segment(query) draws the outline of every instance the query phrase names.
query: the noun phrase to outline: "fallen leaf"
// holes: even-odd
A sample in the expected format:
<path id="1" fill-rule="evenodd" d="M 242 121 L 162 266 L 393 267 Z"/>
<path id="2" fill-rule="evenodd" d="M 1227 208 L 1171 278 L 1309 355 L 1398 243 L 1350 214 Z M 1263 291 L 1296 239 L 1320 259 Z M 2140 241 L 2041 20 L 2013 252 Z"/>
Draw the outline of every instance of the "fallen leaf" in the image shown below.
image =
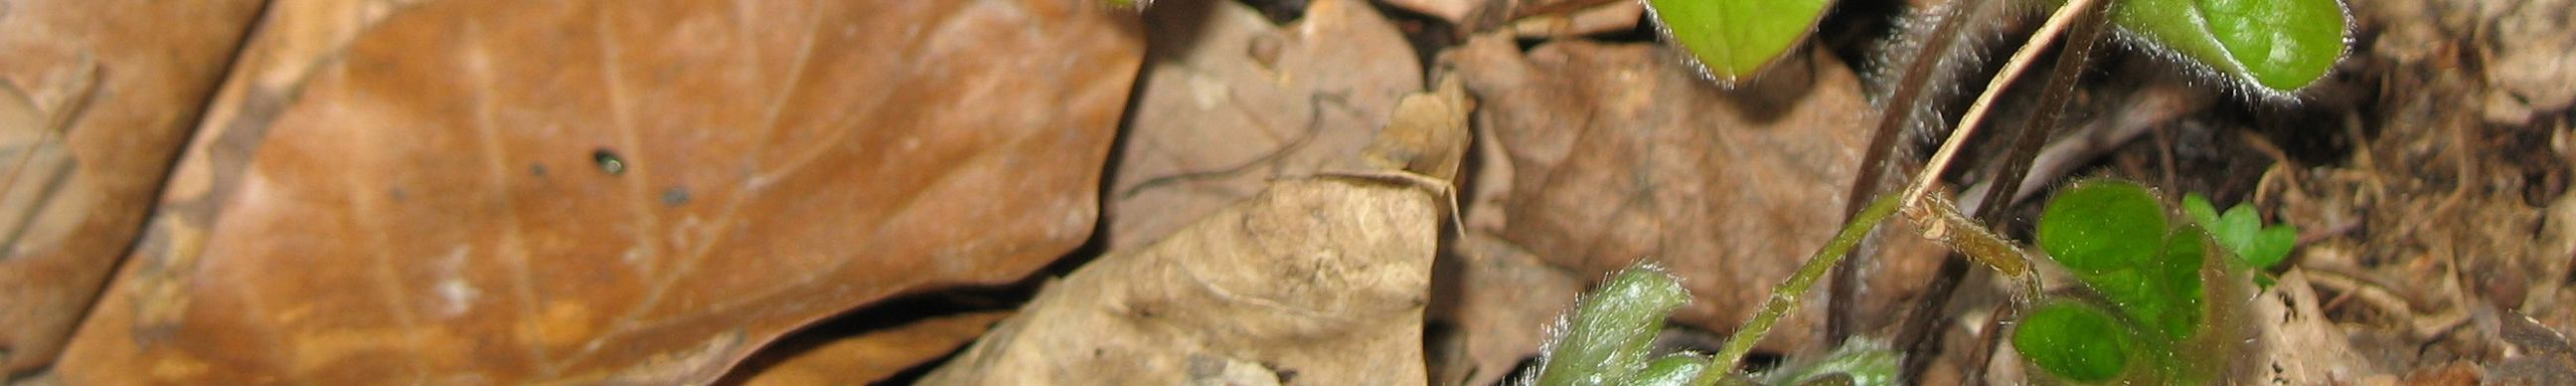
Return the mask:
<path id="1" fill-rule="evenodd" d="M 0 258 L 0 378 L 10 378 L 53 361 L 140 228 L 175 154 L 260 6 L 260 1 L 204 1 L 184 2 L 27 0 L 0 4 L 0 76 L 0 144 L 10 150 L 0 152 L 0 210 L 0 248 L 9 254 Z"/>
<path id="2" fill-rule="evenodd" d="M 1588 35 L 1621 32 L 1634 30 L 1647 9 L 1641 1 L 1620 1 L 1597 4 L 1551 13 L 1529 15 L 1513 20 L 1509 26 L 1520 37 L 1529 38 L 1572 37 Z"/>
<path id="3" fill-rule="evenodd" d="M 699 383 L 711 380 L 755 348 L 805 324 L 903 291 L 1016 280 L 1082 242 L 1091 231 L 1098 175 L 1143 49 L 1131 14 L 1088 3 L 1060 1 L 728 3 L 306 1 L 272 4 L 186 153 L 145 236 L 69 347 L 58 370 L 70 384 L 350 382 L 457 383 Z"/>
<path id="4" fill-rule="evenodd" d="M 1347 177 L 1282 180 L 1259 195 L 1213 214 L 1143 249 L 1107 255 L 1050 284 L 1028 306 L 925 379 L 922 384 L 1174 384 L 1265 379 L 1255 369 L 1286 385 L 1420 384 L 1426 380 L 1421 335 L 1441 206 L 1434 193 L 1418 186 Z"/>
<path id="5" fill-rule="evenodd" d="M 798 348 L 775 363 L 763 366 L 755 373 L 743 376 L 742 385 L 788 385 L 867 384 L 882 382 L 887 378 L 915 366 L 938 359 L 984 334 L 996 322 L 1011 315 L 1008 311 L 990 311 L 936 317 Z"/>
<path id="6" fill-rule="evenodd" d="M 1497 138 L 1511 168 L 1510 190 L 1502 199 L 1500 237 L 1582 277 L 1596 277 L 1643 259 L 1658 260 L 1680 277 L 1698 300 L 1676 312 L 1676 321 L 1718 331 L 1730 331 L 1767 297 L 1769 290 L 1839 228 L 1844 201 L 1871 119 L 1853 112 L 1876 111 L 1863 99 L 1856 76 L 1829 56 L 1810 51 L 1757 83 L 1723 91 L 1679 63 L 1679 55 L 1658 44 L 1604 44 L 1575 41 L 1549 42 L 1523 53 L 1505 36 L 1481 36 L 1447 55 L 1482 105 L 1476 120 Z M 1895 237 L 1877 259 L 1854 259 L 1874 272 L 1860 297 L 1865 330 L 1887 325 L 1921 288 L 1942 251 L 1914 237 Z M 1819 331 L 1823 306 L 1803 307 L 1775 331 Z M 1809 333 L 1778 333 L 1765 340 L 1763 348 L 1807 347 L 1824 350 Z M 1824 293 L 1818 290 L 1809 304 L 1820 304 Z"/>
<path id="7" fill-rule="evenodd" d="M 1233 1 L 1165 2 L 1147 11 L 1152 59 L 1148 62 L 1107 198 L 1108 250 L 1127 250 L 1149 244 L 1200 218 L 1261 191 L 1273 179 L 1313 174 L 1352 158 L 1392 119 L 1397 99 L 1422 88 L 1421 67 L 1403 36 L 1365 1 L 1319 0 L 1311 3 L 1302 20 L 1279 28 L 1248 6 Z"/>
<path id="8" fill-rule="evenodd" d="M 1473 233 L 1457 242 L 1443 263 L 1455 265 L 1438 270 L 1434 277 L 1434 304 L 1427 317 L 1450 326 L 1446 336 L 1436 335 L 1428 342 L 1435 385 L 1492 385 L 1504 381 L 1524 360 L 1536 357 L 1558 317 L 1572 308 L 1590 278 L 1577 276 L 1490 235 Z"/>

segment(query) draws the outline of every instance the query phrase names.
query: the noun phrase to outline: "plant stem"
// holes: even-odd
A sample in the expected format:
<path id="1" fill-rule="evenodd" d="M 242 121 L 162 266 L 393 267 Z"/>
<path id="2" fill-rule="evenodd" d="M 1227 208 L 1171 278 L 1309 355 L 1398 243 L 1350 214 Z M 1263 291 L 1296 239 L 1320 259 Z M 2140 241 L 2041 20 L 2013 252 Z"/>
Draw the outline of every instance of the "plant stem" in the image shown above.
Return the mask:
<path id="1" fill-rule="evenodd" d="M 1896 87 L 1885 103 L 1878 123 L 1847 196 L 1845 222 L 1853 221 L 1872 196 L 1879 194 L 1880 184 L 1893 170 L 1888 161 L 1897 148 L 1907 145 L 1897 138 L 1915 116 L 1914 112 L 1931 84 L 1944 78 L 1948 58 L 1962 54 L 1951 49 L 1969 36 L 1961 30 L 1992 1 L 1986 0 L 1954 0 L 1943 13 L 1934 28 L 1916 48 L 1899 79 Z M 1827 342 L 1841 342 L 1851 334 L 1854 304 L 1858 283 L 1858 268 L 1854 266 L 1836 266 L 1828 291 Z M 1958 280 L 1953 274 L 1947 280 Z"/>
<path id="2" fill-rule="evenodd" d="M 1898 203 L 1897 195 L 1881 195 L 1844 226 L 1834 238 L 1808 258 L 1794 274 L 1772 289 L 1771 294 L 1763 306 L 1746 325 L 1740 327 L 1694 383 L 1698 385 L 1712 385 L 1733 373 L 1738 363 L 1780 319 L 1795 309 L 1809 289 L 1846 255 L 1863 238 L 1894 213 Z"/>
<path id="3" fill-rule="evenodd" d="M 2017 50 L 1999 74 L 1993 79 L 1962 117 L 1958 127 L 1915 178 L 1914 184 L 1906 190 L 1904 201 L 1909 208 L 1916 206 L 1955 157 L 1957 152 L 1972 135 L 1986 115 L 1993 100 L 2001 95 L 2039 53 L 2056 40 L 2083 9 L 2091 8 L 2099 0 L 2071 0 L 2064 6 L 2060 7 L 2028 42 Z"/>

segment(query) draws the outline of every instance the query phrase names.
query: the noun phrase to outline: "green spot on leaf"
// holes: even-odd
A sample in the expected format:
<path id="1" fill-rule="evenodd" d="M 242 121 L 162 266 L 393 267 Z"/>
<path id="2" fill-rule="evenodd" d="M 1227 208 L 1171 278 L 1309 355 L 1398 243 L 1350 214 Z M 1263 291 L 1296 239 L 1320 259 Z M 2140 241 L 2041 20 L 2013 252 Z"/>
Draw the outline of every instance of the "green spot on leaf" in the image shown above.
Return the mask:
<path id="1" fill-rule="evenodd" d="M 1668 38 L 1687 50 L 1708 73 L 1722 82 L 1729 82 L 1750 75 L 1772 62 L 1805 36 L 1818 21 L 1829 0 L 1648 0 L 1646 4 Z"/>

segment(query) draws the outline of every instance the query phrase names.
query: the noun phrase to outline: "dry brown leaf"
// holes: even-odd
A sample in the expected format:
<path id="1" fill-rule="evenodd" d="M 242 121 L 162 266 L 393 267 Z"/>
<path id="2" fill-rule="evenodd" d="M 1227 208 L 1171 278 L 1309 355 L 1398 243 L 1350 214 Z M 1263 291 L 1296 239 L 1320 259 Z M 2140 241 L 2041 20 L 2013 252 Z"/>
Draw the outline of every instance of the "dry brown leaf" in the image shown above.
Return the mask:
<path id="1" fill-rule="evenodd" d="M 1571 37 L 1633 30 L 1644 20 L 1645 6 L 1642 1 L 1619 1 L 1588 5 L 1547 13 L 1533 14 L 1513 20 L 1509 27 L 1520 37 L 1531 38 Z"/>
<path id="2" fill-rule="evenodd" d="M 1354 158 L 1392 118 L 1398 97 L 1422 89 L 1421 67 L 1403 36 L 1363 0 L 1317 0 L 1298 23 L 1279 28 L 1248 6 L 1232 1 L 1164 2 L 1148 11 L 1153 59 L 1147 69 L 1113 179 L 1106 207 L 1111 250 L 1137 249 L 1224 207 L 1264 190 L 1272 179 L 1312 174 Z"/>
<path id="3" fill-rule="evenodd" d="M 235 0 L 178 2 L 29 0 L 0 3 L 0 82 L 0 150 L 0 209 L 0 248 L 8 254 L 0 257 L 0 379 L 52 362 L 138 231 L 175 154 L 261 3 Z"/>
<path id="4" fill-rule="evenodd" d="M 990 329 L 993 324 L 1011 315 L 1009 311 L 990 311 L 927 318 L 919 321 L 833 340 L 787 353 L 778 362 L 758 368 L 756 373 L 742 376 L 742 385 L 843 385 L 876 383 L 907 369 L 939 358 L 970 342 Z M 756 360 L 743 365 L 744 369 L 751 369 Z"/>
<path id="5" fill-rule="evenodd" d="M 1452 25 L 1461 25 L 1477 7 L 1483 4 L 1498 3 L 1490 0 L 1381 0 L 1379 1 L 1393 7 L 1429 16 L 1447 22 Z"/>
<path id="6" fill-rule="evenodd" d="M 1769 295 L 1767 291 L 1839 228 L 1846 189 L 1863 148 L 1870 118 L 1852 111 L 1875 111 L 1863 100 L 1856 76 L 1820 51 L 1788 71 L 1774 71 L 1765 82 L 1729 92 L 1699 78 L 1660 44 L 1608 45 L 1575 41 L 1546 43 L 1523 55 L 1507 37 L 1483 36 L 1447 56 L 1480 100 L 1479 125 L 1493 132 L 1511 165 L 1510 192 L 1503 194 L 1499 236 L 1548 261 L 1593 278 L 1642 259 L 1659 260 L 1681 277 L 1697 299 L 1676 313 L 1677 320 L 1717 331 L 1730 331 Z M 1937 261 L 1939 249 L 1911 237 L 1897 237 L 1881 258 L 1860 260 L 1874 272 L 1860 299 L 1865 329 L 1893 321 L 1897 307 L 1913 297 Z M 1809 347 L 1818 321 L 1823 307 L 1806 307 L 1789 319 L 1766 342 L 1764 348 Z"/>
<path id="7" fill-rule="evenodd" d="M 2344 330 L 2329 319 L 2321 307 L 2322 303 L 2303 271 L 2294 269 L 2282 275 L 2274 285 L 2260 294 L 2253 303 L 2253 319 L 2261 331 L 2258 340 L 2269 344 L 2267 358 L 2271 374 L 2263 381 L 2294 385 L 2347 384 L 2380 375 L 2381 371 L 2356 354 Z"/>
<path id="8" fill-rule="evenodd" d="M 1578 277 L 1492 236 L 1473 232 L 1453 245 L 1451 255 L 1443 257 L 1448 265 L 1435 273 L 1435 302 L 1428 317 L 1449 324 L 1452 329 L 1447 336 L 1437 336 L 1429 342 L 1435 385 L 1492 385 L 1504 381 L 1524 359 L 1535 357 L 1540 351 L 1548 331 L 1564 311 L 1571 309 L 1588 278 Z"/>
<path id="9" fill-rule="evenodd" d="M 1425 379 L 1421 332 L 1441 207 L 1432 191 L 1416 185 L 1349 177 L 1282 180 L 1263 193 L 1213 214 L 1146 248 L 1132 252 L 1114 252 L 1053 283 L 1019 313 L 925 379 L 923 384 L 1026 385 L 1057 384 L 1155 385 L 1272 379 L 1281 383 L 1325 385 L 1422 384 Z"/>
<path id="10" fill-rule="evenodd" d="M 732 3 L 521 2 L 501 1 L 396 2 L 320 0 L 273 4 L 181 162 L 143 241 L 66 352 L 60 371 L 71 384 L 229 384 L 274 382 L 517 383 L 526 382 L 691 383 L 708 381 L 755 348 L 798 326 L 908 289 L 1017 279 L 1081 242 L 1090 233 L 1098 173 L 1143 49 L 1131 16 L 1088 3 L 1059 1 Z"/>

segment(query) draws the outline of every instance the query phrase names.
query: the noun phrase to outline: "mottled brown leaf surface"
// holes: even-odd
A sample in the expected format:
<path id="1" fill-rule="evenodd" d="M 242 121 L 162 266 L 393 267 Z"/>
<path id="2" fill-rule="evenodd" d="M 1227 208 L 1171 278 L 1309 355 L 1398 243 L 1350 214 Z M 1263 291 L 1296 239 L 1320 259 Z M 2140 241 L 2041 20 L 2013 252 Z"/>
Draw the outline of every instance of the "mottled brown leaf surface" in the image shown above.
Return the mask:
<path id="1" fill-rule="evenodd" d="M 1356 156 L 1391 119 L 1399 97 L 1423 89 L 1422 70 L 1405 38 L 1364 0 L 1320 0 L 1312 3 L 1304 17 L 1286 27 L 1275 26 L 1258 12 L 1236 1 L 1176 1 L 1159 3 L 1148 12 L 1152 52 L 1108 198 L 1110 250 L 1139 248 L 1226 206 L 1264 190 L 1272 179 L 1312 174 Z"/>
<path id="2" fill-rule="evenodd" d="M 1437 196 L 1422 187 L 1354 177 L 1325 177 L 1279 181 L 1261 194 L 1217 212 L 1146 248 L 1102 257 L 1050 286 L 1026 307 L 926 379 L 923 384 L 1016 385 L 1055 384 L 1145 385 L 1206 384 L 1256 380 L 1310 385 L 1421 384 L 1425 381 L 1421 331 L 1440 219 Z"/>
<path id="3" fill-rule="evenodd" d="M 1075 246 L 1090 233 L 1098 172 L 1142 51 L 1131 16 L 1079 1 L 654 3 L 461 1 L 413 3 L 315 0 L 274 3 L 189 149 L 144 240 L 64 356 L 62 378 L 73 384 L 315 382 L 513 383 L 537 380 L 664 384 L 708 381 L 759 345 L 808 322 L 908 289 L 1017 279 Z"/>
<path id="4" fill-rule="evenodd" d="M 140 228 L 173 158 L 256 12 L 258 1 L 193 1 L 187 2 L 33 0 L 0 2 L 0 176 L 0 247 L 7 254 L 0 257 L 0 379 L 52 361 Z"/>
<path id="5" fill-rule="evenodd" d="M 1697 77 L 1659 44 L 1544 43 L 1524 54 L 1508 40 L 1489 36 L 1473 40 L 1450 57 L 1485 108 L 1478 110 L 1479 126 L 1493 132 L 1510 165 L 1509 192 L 1501 196 L 1499 213 L 1501 227 L 1499 236 L 1546 260 L 1591 279 L 1644 258 L 1664 262 L 1697 298 L 1675 314 L 1676 320 L 1717 331 L 1732 331 L 1800 261 L 1829 238 L 1840 224 L 1846 186 L 1852 179 L 1870 121 L 1858 82 L 1847 67 L 1822 54 L 1800 63 L 1801 71 L 1778 71 L 1766 77 L 1770 83 L 1725 91 Z M 1897 237 L 1890 253 L 1878 258 L 1864 296 L 1865 326 L 1883 325 L 1895 317 L 1893 305 L 1912 297 L 1937 261 L 1936 249 L 1912 237 Z M 1810 347 L 1823 307 L 1803 307 L 1766 340 L 1765 348 Z"/>

